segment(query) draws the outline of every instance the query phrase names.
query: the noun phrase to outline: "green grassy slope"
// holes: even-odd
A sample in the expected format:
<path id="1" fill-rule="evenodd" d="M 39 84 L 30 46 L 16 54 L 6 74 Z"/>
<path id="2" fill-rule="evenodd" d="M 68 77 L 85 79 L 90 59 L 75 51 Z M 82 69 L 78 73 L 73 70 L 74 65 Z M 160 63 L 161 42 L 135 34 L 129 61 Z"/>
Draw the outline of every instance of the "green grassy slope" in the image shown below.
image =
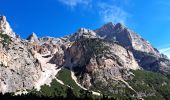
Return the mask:
<path id="1" fill-rule="evenodd" d="M 129 80 L 128 83 L 141 95 L 145 97 L 145 99 L 154 100 L 160 100 L 165 99 L 170 100 L 170 80 L 166 77 L 160 74 L 147 71 L 139 70 L 135 71 L 132 72 L 136 75 L 135 76 L 132 80 Z"/>

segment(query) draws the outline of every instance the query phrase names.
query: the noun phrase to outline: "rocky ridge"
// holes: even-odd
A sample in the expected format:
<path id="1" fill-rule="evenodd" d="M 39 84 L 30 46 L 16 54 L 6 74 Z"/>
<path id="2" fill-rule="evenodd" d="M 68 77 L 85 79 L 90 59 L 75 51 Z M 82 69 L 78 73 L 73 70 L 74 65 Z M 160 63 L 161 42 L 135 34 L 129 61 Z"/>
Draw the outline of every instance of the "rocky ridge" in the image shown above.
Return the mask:
<path id="1" fill-rule="evenodd" d="M 1 33 L 9 35 L 11 37 L 15 38 L 16 36 L 16 35 L 12 30 L 8 22 L 7 21 L 5 16 L 0 16 L 0 31 Z"/>
<path id="2" fill-rule="evenodd" d="M 36 33 L 33 32 L 27 39 L 28 40 L 30 40 L 28 41 L 33 43 L 34 42 L 39 42 L 38 38 L 36 34 Z"/>
<path id="3" fill-rule="evenodd" d="M 37 41 L 38 39 L 35 34 L 34 32 L 32 35 L 34 37 L 28 38 L 32 41 L 23 40 L 18 37 L 15 37 L 15 35 L 11 28 L 6 20 L 5 16 L 1 16 L 3 17 L 0 17 L 0 22 L 4 22 L 0 25 L 1 26 L 5 27 L 0 29 L 2 34 L 6 34 L 4 38 L 1 34 L 0 41 L 1 39 L 0 46 L 0 74 L 0 91 L 3 93 L 12 92 L 16 93 L 18 92 L 22 92 L 27 90 L 31 90 L 34 88 L 38 90 L 39 90 L 40 86 L 46 84 L 51 84 L 48 82 L 51 82 L 53 78 L 54 79 L 57 72 L 57 68 L 55 64 L 48 63 L 51 58 L 47 56 L 50 52 L 50 54 L 55 53 L 55 49 L 54 47 L 52 51 L 50 47 L 48 49 L 47 46 L 49 45 L 39 45 Z M 8 44 L 6 43 L 8 40 Z"/>
<path id="4" fill-rule="evenodd" d="M 100 28 L 94 31 L 98 34 L 96 35 L 98 35 L 104 38 L 105 40 L 110 41 L 114 41 L 118 43 L 124 47 L 132 52 L 135 57 L 136 61 L 138 61 L 139 65 L 143 68 L 147 70 L 164 73 L 165 74 L 169 76 L 170 61 L 166 55 L 162 54 L 147 41 L 140 36 L 138 34 L 127 28 L 123 25 L 120 23 L 119 23 L 115 25 L 111 23 L 107 23 L 109 24 L 106 24 Z"/>
<path id="5" fill-rule="evenodd" d="M 106 24 L 101 28 L 93 31 L 88 29 L 82 28 L 72 35 L 59 38 L 48 37 L 38 38 L 35 33 L 31 34 L 26 40 L 16 37 L 14 33 L 8 24 L 5 17 L 1 17 L 0 24 L 2 26 L 7 25 L 8 28 L 0 28 L 2 34 L 7 34 L 10 38 L 11 42 L 7 45 L 4 45 L 1 41 L 0 46 L 0 64 L 0 92 L 4 93 L 9 92 L 13 92 L 24 91 L 34 89 L 40 90 L 40 87 L 45 84 L 50 85 L 51 79 L 56 79 L 59 83 L 63 85 L 63 82 L 59 80 L 55 77 L 60 69 L 64 67 L 71 70 L 74 81 L 76 76 L 76 82 L 83 89 L 94 90 L 99 93 L 120 94 L 125 94 L 127 90 L 132 92 L 131 96 L 136 95 L 134 96 L 142 97 L 139 92 L 134 89 L 128 81 L 133 79 L 134 77 L 133 71 L 146 69 L 147 70 L 158 72 L 169 75 L 170 60 L 164 55 L 163 55 L 146 41 L 134 32 L 119 23 L 115 25 L 111 23 Z M 0 37 L 0 40 L 4 40 L 4 37 Z"/>

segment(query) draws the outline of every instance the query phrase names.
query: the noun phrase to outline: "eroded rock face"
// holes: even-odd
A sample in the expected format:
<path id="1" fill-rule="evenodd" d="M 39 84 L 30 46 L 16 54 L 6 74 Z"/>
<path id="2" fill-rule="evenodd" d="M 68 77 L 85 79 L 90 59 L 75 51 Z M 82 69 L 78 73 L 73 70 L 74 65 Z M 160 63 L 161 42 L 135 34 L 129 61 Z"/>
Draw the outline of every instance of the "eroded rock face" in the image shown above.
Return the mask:
<path id="1" fill-rule="evenodd" d="M 121 24 L 119 23 L 115 25 L 111 24 L 113 23 L 109 23 L 94 31 L 100 36 L 105 38 L 104 39 L 108 41 L 117 42 L 124 47 L 132 52 L 135 57 L 135 58 L 138 62 L 140 66 L 147 70 L 159 72 L 160 71 L 164 73 L 164 72 L 168 75 L 170 74 L 166 72 L 168 71 L 166 70 L 170 70 L 170 61 L 167 57 L 162 54 L 156 49 L 147 41 L 145 40 L 136 33 L 130 30 Z M 161 68 L 160 66 L 161 64 Z"/>
<path id="2" fill-rule="evenodd" d="M 59 67 L 62 67 L 64 65 L 65 61 L 64 57 L 65 55 L 64 56 L 64 51 L 61 47 L 60 45 L 56 45 L 56 50 L 54 55 L 50 61 L 50 62 L 55 64 Z"/>
<path id="3" fill-rule="evenodd" d="M 3 49 L 5 48 L 0 48 L 0 52 L 3 52 L 4 56 L 0 57 L 5 61 L 1 61 L 2 63 L 0 66 L 0 90 L 2 93 L 11 92 L 15 92 L 21 90 L 29 89 L 31 90 L 34 86 L 34 82 L 38 80 L 39 78 L 40 72 L 41 72 L 39 67 L 38 66 L 38 62 L 37 64 L 36 59 L 34 59 L 32 55 L 28 50 L 22 43 L 16 44 L 15 44 L 12 42 L 9 47 L 8 50 Z M 2 45 L 1 43 L 0 45 Z"/>
<path id="4" fill-rule="evenodd" d="M 169 71 L 170 61 L 163 55 L 162 55 L 146 41 L 139 36 L 135 33 L 131 31 L 119 23 L 115 25 L 110 23 L 95 31 L 90 30 L 82 28 L 79 31 L 72 35 L 60 38 L 56 38 L 50 37 L 39 38 L 33 33 L 28 40 L 15 39 L 15 35 L 5 18 L 6 17 L 0 17 L 0 31 L 10 36 L 12 41 L 6 48 L 0 42 L 0 92 L 6 93 L 7 92 L 15 92 L 19 90 L 31 89 L 36 86 L 36 89 L 40 89 L 40 86 L 46 84 L 50 84 L 51 80 L 54 79 L 57 72 L 56 69 L 61 67 L 65 67 L 69 68 L 74 71 L 77 76 L 79 83 L 83 86 L 89 89 L 95 89 L 107 91 L 116 94 L 124 92 L 122 89 L 115 89 L 116 87 L 121 88 L 128 88 L 135 92 L 132 87 L 130 87 L 126 81 L 132 78 L 133 74 L 130 70 L 135 70 L 142 69 L 138 66 L 141 66 L 145 69 L 155 71 L 164 71 L 170 75 Z"/>
<path id="5" fill-rule="evenodd" d="M 33 83 L 39 79 L 39 75 L 40 70 L 38 66 L 38 64 L 30 52 L 25 45 L 21 39 L 16 38 L 16 36 L 15 34 L 10 27 L 9 23 L 6 21 L 6 17 L 5 16 L 1 16 L 0 19 L 0 31 L 2 34 L 6 34 L 6 36 L 4 37 L 0 37 L 0 59 L 0 92 L 4 93 L 9 92 L 15 92 L 20 90 L 31 89 L 35 86 L 34 85 Z M 2 41 L 3 40 L 5 41 Z"/>
<path id="6" fill-rule="evenodd" d="M 131 72 L 128 70 L 135 70 L 140 69 L 140 68 L 133 55 L 132 52 L 115 43 L 103 42 L 105 41 L 97 42 L 101 40 L 97 38 L 90 38 L 84 37 L 75 41 L 72 46 L 68 48 L 65 54 L 65 64 L 64 66 L 68 67 L 75 71 L 76 74 L 77 72 L 77 75 L 80 75 L 80 83 L 87 88 L 90 88 L 94 86 L 99 81 L 106 85 L 110 85 L 110 82 L 107 81 L 103 82 L 105 80 L 109 80 L 109 79 L 114 82 L 116 78 L 117 79 L 128 79 L 128 76 L 131 75 L 127 73 Z M 95 46 L 99 48 L 104 48 L 99 46 L 109 47 L 109 49 L 104 53 L 97 52 L 97 50 L 103 50 L 101 49 L 93 49 L 93 46 Z M 92 54 L 91 50 L 96 50 L 95 54 L 94 51 Z M 104 45 L 96 45 L 100 43 Z M 89 42 L 85 43 L 87 42 L 85 41 L 91 41 Z M 83 42 L 82 40 L 83 38 Z"/>
<path id="7" fill-rule="evenodd" d="M 139 35 L 132 31 L 127 28 L 121 24 L 119 23 L 115 25 L 111 24 L 113 23 L 109 23 L 100 28 L 94 31 L 96 32 L 96 33 L 102 37 L 106 36 L 105 37 L 105 39 L 110 40 L 114 41 L 113 40 L 115 37 L 116 41 L 118 41 L 120 44 L 129 49 L 132 49 L 143 52 L 151 53 L 155 54 L 159 52 L 156 52 L 149 42 L 148 42 L 139 36 Z"/>
<path id="8" fill-rule="evenodd" d="M 82 28 L 81 28 L 78 30 L 79 31 L 74 34 L 70 36 L 72 37 L 69 37 L 69 40 L 72 41 L 76 41 L 77 39 L 86 38 L 97 38 L 98 37 L 94 31 L 88 29 Z"/>
<path id="9" fill-rule="evenodd" d="M 38 38 L 36 34 L 36 33 L 33 32 L 27 39 L 28 41 L 34 43 L 34 42 L 37 43 L 39 42 Z"/>
<path id="10" fill-rule="evenodd" d="M 7 21 L 5 16 L 0 16 L 0 31 L 1 33 L 9 35 L 11 37 L 15 38 L 16 36 L 14 32 L 12 30 L 8 22 Z"/>

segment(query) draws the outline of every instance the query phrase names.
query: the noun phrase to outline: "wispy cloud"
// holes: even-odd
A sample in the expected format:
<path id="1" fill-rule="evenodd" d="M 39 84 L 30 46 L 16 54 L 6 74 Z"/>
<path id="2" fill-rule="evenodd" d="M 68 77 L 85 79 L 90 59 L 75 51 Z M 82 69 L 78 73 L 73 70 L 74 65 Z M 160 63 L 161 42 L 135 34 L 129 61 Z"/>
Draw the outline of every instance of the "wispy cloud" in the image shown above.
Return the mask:
<path id="1" fill-rule="evenodd" d="M 165 49 L 160 49 L 161 52 L 165 52 L 170 51 L 170 48 L 163 48 Z"/>
<path id="2" fill-rule="evenodd" d="M 104 21 L 105 22 L 109 22 L 118 23 L 119 22 L 125 24 L 128 17 L 129 17 L 129 13 L 128 13 L 123 9 L 119 7 L 113 3 L 114 4 L 104 3 L 100 3 L 98 4 L 99 8 L 99 14 Z"/>
<path id="3" fill-rule="evenodd" d="M 159 50 L 160 52 L 166 55 L 170 58 L 170 47 L 168 48 L 164 48 Z"/>
<path id="4" fill-rule="evenodd" d="M 57 0 L 61 3 L 67 6 L 68 6 L 73 9 L 77 7 L 77 6 L 84 7 L 90 9 L 89 11 L 96 11 L 96 13 L 99 14 L 95 16 L 97 17 L 98 15 L 104 23 L 110 22 L 117 23 L 119 22 L 123 24 L 126 24 L 127 20 L 131 14 L 130 14 L 124 9 L 126 8 L 131 4 L 130 0 L 106 0 L 108 1 L 100 0 Z"/>
<path id="5" fill-rule="evenodd" d="M 60 2 L 70 7 L 70 8 L 74 8 L 79 5 L 85 6 L 89 6 L 87 5 L 91 4 L 92 0 L 57 0 Z"/>

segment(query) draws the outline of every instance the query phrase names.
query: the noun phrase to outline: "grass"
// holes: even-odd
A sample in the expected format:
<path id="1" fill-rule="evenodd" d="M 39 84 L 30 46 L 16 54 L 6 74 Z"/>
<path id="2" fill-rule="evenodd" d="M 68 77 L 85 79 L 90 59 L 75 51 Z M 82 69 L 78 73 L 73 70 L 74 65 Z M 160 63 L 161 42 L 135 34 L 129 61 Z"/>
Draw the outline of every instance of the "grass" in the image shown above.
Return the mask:
<path id="1" fill-rule="evenodd" d="M 146 94 L 147 97 L 144 99 L 149 100 L 161 100 L 161 98 L 163 98 L 169 100 L 170 98 L 170 80 L 166 77 L 158 73 L 156 73 L 148 71 L 140 70 L 136 70 L 138 71 L 133 71 L 133 72 L 135 75 L 135 77 L 131 80 L 128 82 L 137 92 L 141 92 Z"/>
<path id="2" fill-rule="evenodd" d="M 71 77 L 71 73 L 70 70 L 64 68 L 60 70 L 56 76 L 59 80 L 64 81 L 62 82 L 66 85 L 63 85 L 58 82 L 54 79 L 53 79 L 51 84 L 49 85 L 51 86 L 45 85 L 41 86 L 41 87 L 40 91 L 37 91 L 33 90 L 32 93 L 34 93 L 39 96 L 52 97 L 68 97 L 68 95 L 72 93 L 74 95 L 78 97 L 81 94 L 79 93 L 81 89 L 78 85 L 77 87 L 77 85 Z M 72 88 L 67 87 L 69 86 Z M 69 94 L 68 92 L 69 90 Z"/>
<path id="3" fill-rule="evenodd" d="M 31 96 L 35 94 L 37 94 L 34 96 L 38 96 L 38 98 L 42 97 L 43 98 L 47 98 L 45 97 L 52 98 L 64 98 L 73 99 L 77 98 L 81 99 L 104 99 L 108 99 L 107 96 L 108 94 L 106 92 L 104 93 L 106 97 L 106 98 L 104 96 L 100 98 L 101 97 L 95 97 L 88 91 L 83 90 L 78 86 L 77 85 L 71 77 L 71 73 L 70 70 L 66 69 L 63 68 L 58 74 L 56 77 L 61 80 L 67 85 L 68 85 L 73 88 L 68 88 L 68 87 L 59 83 L 54 79 L 53 79 L 51 84 L 49 85 L 51 86 L 45 85 L 41 86 L 41 87 L 40 91 L 33 90 L 29 93 L 32 93 L 25 96 Z M 153 92 L 156 94 L 154 95 L 149 95 L 143 98 L 146 100 L 161 100 L 165 99 L 166 100 L 170 100 L 170 80 L 165 77 L 165 76 L 155 73 L 147 71 L 138 70 L 132 72 L 136 75 L 135 76 L 132 80 L 129 80 L 129 84 L 138 92 L 142 92 L 148 94 Z M 111 95 L 111 99 L 116 100 L 137 100 L 137 98 L 132 96 L 129 90 L 125 88 L 125 93 L 121 94 L 109 95 L 110 97 Z M 113 89 L 118 89 L 118 90 L 120 89 L 116 87 Z M 97 85 L 101 87 L 103 86 L 101 85 Z M 101 83 L 100 83 L 98 84 L 103 84 Z"/>
<path id="4" fill-rule="evenodd" d="M 57 76 L 56 76 L 59 80 L 63 81 L 63 83 L 71 87 L 77 91 L 77 90 L 81 90 L 81 89 L 72 78 L 71 75 L 71 71 L 65 68 L 64 68 L 59 71 Z"/>
<path id="5" fill-rule="evenodd" d="M 87 54 L 87 55 L 91 56 L 89 57 L 96 55 L 96 56 L 103 55 L 106 53 L 108 53 L 110 51 L 110 47 L 104 44 L 106 44 L 106 41 L 102 39 L 96 38 L 95 39 L 91 38 L 84 38 L 86 39 L 81 39 L 76 41 L 75 43 L 79 43 L 83 46 L 85 46 L 87 51 L 86 50 Z"/>
<path id="6" fill-rule="evenodd" d="M 60 97 L 58 96 L 66 97 L 67 96 L 66 92 L 67 94 L 67 89 L 68 87 L 63 85 L 59 83 L 54 79 L 53 79 L 51 84 L 49 85 L 51 86 L 45 85 L 41 86 L 41 87 L 40 91 L 36 91 L 36 90 L 31 91 L 31 93 L 34 93 L 39 96 L 52 97 Z"/>

